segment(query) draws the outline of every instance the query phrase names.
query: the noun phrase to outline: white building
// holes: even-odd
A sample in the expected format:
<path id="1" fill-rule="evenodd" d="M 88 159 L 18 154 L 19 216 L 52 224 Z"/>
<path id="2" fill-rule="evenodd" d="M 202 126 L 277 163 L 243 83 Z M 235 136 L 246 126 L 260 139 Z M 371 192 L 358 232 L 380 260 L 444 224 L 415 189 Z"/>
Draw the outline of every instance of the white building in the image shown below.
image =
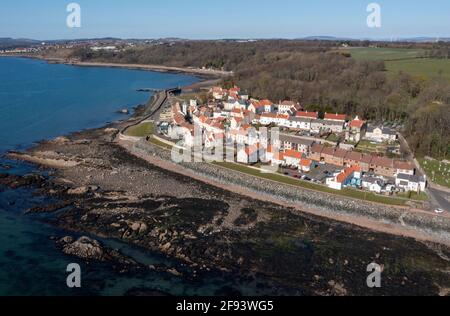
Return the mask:
<path id="1" fill-rule="evenodd" d="M 427 184 L 426 178 L 421 176 L 406 174 L 398 174 L 396 178 L 396 185 L 397 187 L 406 191 L 410 191 L 419 193 L 425 191 Z"/>
<path id="2" fill-rule="evenodd" d="M 367 190 L 371 192 L 374 192 L 380 194 L 385 186 L 383 179 L 378 178 L 374 177 L 363 177 L 361 185 L 362 185 L 362 188 Z"/>
<path id="3" fill-rule="evenodd" d="M 312 120 L 311 119 L 299 117 L 291 116 L 289 120 L 290 124 L 289 125 L 290 128 L 295 129 L 299 129 L 309 131 L 311 130 L 311 124 Z"/>
<path id="4" fill-rule="evenodd" d="M 366 136 L 365 134 L 365 139 L 377 142 L 395 142 L 397 139 L 397 133 L 393 130 L 389 128 L 385 127 L 370 127 L 370 125 L 367 129 Z"/>
<path id="5" fill-rule="evenodd" d="M 264 148 L 260 148 L 257 146 L 249 146 L 244 147 L 240 146 L 241 148 L 238 149 L 237 157 L 237 161 L 240 163 L 248 164 L 257 163 L 261 156 L 261 159 L 264 159 L 266 155 L 265 152 Z"/>

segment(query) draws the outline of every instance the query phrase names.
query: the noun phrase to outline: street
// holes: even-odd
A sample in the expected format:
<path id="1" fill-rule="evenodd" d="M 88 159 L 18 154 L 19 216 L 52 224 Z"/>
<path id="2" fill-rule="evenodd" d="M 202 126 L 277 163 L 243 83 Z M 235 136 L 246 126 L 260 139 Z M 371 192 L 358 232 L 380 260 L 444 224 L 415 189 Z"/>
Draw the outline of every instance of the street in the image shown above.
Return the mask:
<path id="1" fill-rule="evenodd" d="M 428 192 L 431 198 L 433 206 L 436 208 L 440 208 L 447 212 L 450 212 L 450 194 L 447 192 L 443 191 L 430 187 L 429 186 L 428 191 Z"/>

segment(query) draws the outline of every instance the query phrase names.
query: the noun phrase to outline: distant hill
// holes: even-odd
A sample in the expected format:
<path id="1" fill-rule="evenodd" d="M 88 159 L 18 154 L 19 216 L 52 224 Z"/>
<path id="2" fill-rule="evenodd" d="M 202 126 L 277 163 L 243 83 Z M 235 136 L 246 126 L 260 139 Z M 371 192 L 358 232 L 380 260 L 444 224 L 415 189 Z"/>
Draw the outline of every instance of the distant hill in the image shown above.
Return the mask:
<path id="1" fill-rule="evenodd" d="M 34 45 L 38 45 L 41 41 L 29 39 L 22 39 L 4 38 L 0 38 L 0 49 L 9 49 L 19 47 L 29 47 Z"/>

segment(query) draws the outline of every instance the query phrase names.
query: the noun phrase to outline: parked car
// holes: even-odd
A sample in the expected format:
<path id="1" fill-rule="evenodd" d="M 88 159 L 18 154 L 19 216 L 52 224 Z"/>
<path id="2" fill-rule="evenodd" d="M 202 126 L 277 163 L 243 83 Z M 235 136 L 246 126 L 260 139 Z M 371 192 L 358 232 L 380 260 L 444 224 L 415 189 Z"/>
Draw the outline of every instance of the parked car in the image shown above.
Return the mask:
<path id="1" fill-rule="evenodd" d="M 434 211 L 436 214 L 440 214 L 444 213 L 444 210 L 439 208 Z"/>

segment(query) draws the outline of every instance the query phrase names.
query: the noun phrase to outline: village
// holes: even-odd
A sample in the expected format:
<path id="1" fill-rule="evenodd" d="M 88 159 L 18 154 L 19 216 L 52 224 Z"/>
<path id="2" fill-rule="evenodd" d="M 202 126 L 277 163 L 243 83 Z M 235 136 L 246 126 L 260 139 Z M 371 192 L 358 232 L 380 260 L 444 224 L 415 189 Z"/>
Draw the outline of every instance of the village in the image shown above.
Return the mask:
<path id="1" fill-rule="evenodd" d="M 348 188 L 386 195 L 413 193 L 419 195 L 424 192 L 427 186 L 426 176 L 419 174 L 413 163 L 400 158 L 400 145 L 397 132 L 393 128 L 372 125 L 358 116 L 350 118 L 345 114 L 325 113 L 321 118 L 318 112 L 306 111 L 300 103 L 292 101 L 280 101 L 276 103 L 269 100 L 255 100 L 247 93 L 235 86 L 229 89 L 214 87 L 207 92 L 207 102 L 202 103 L 199 98 L 191 98 L 175 102 L 161 117 L 158 130 L 160 134 L 172 139 L 181 139 L 181 143 L 184 148 L 199 146 L 204 150 L 222 147 L 228 149 L 226 159 L 230 159 L 229 148 L 235 163 L 262 170 L 267 166 L 271 166 L 280 174 L 321 185 L 336 190 Z M 194 135 L 200 131 L 200 144 Z M 274 129 L 278 131 L 275 137 L 270 131 Z"/>

